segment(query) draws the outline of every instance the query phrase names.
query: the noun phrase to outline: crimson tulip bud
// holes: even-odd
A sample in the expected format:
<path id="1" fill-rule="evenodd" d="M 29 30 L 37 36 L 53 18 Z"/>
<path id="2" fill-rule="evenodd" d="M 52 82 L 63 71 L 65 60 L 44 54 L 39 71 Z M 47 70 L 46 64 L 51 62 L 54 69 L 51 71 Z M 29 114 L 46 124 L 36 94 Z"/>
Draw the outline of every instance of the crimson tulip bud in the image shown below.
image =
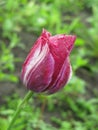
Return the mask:
<path id="1" fill-rule="evenodd" d="M 35 43 L 28 55 L 23 65 L 21 74 L 21 78 L 24 84 L 27 88 L 28 89 L 37 92 L 47 92 L 51 94 L 56 92 L 65 86 L 71 77 L 72 71 L 70 63 L 69 56 L 74 44 L 76 37 L 77 36 L 71 35 L 60 34 L 53 36 L 51 36 L 51 34 L 45 30 L 43 29 L 41 36 L 38 39 Z"/>

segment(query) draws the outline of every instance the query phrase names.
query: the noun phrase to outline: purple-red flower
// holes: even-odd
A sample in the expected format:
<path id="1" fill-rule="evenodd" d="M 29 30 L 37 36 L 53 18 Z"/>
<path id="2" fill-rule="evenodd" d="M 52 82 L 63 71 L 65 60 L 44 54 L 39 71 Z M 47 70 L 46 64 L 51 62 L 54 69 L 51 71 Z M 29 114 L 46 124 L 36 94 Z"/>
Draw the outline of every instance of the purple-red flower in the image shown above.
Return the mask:
<path id="1" fill-rule="evenodd" d="M 54 93 L 56 92 L 65 86 L 71 77 L 72 71 L 70 63 L 69 56 L 74 44 L 76 37 L 77 36 L 71 35 L 60 34 L 53 36 L 51 36 L 51 34 L 45 30 L 43 30 L 41 35 L 35 43 L 35 44 L 31 49 L 23 65 L 21 74 L 21 78 L 25 86 L 30 90 L 37 92 L 43 92 Z"/>

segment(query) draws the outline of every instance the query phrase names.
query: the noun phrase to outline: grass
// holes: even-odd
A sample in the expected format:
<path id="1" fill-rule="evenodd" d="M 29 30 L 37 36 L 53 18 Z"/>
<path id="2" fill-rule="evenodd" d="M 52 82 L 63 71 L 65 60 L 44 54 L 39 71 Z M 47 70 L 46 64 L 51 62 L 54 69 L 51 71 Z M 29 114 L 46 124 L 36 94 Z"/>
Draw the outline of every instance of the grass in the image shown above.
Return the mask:
<path id="1" fill-rule="evenodd" d="M 98 130 L 98 97 L 96 93 L 92 98 L 92 94 L 89 100 L 87 97 L 89 93 L 86 87 L 88 83 L 83 81 L 83 80 L 76 76 L 76 71 L 82 67 L 86 67 L 90 69 L 93 76 L 97 69 L 98 61 L 95 62 L 94 65 L 90 64 L 91 60 L 98 57 L 98 47 L 97 40 L 98 42 L 97 33 L 97 23 L 98 19 L 97 15 L 98 10 L 97 7 L 98 3 L 97 0 L 92 1 L 90 0 L 85 1 L 85 0 L 80 1 L 78 0 L 65 0 L 60 1 L 56 0 L 52 1 L 53 0 L 39 0 L 41 1 L 35 0 L 31 1 L 23 0 L 16 0 L 18 1 L 8 0 L 6 1 L 0 0 L 0 37 L 1 35 L 0 42 L 0 81 L 4 82 L 8 81 L 10 82 L 19 83 L 19 78 L 15 74 L 16 69 L 15 64 L 23 61 L 22 57 L 16 57 L 13 51 L 16 48 L 21 48 L 25 50 L 26 48 L 25 44 L 21 43 L 21 38 L 18 34 L 22 32 L 25 32 L 29 34 L 34 34 L 38 36 L 43 28 L 45 28 L 53 34 L 61 33 L 72 34 L 77 34 L 77 39 L 74 50 L 71 55 L 71 61 L 74 72 L 73 71 L 73 76 L 69 84 L 60 92 L 51 96 L 39 95 L 34 94 L 32 98 L 25 108 L 21 111 L 20 115 L 16 121 L 15 125 L 13 126 L 14 130 L 25 130 L 23 129 L 30 130 L 35 129 L 44 130 L 57 130 L 55 129 L 63 130 L 67 129 L 68 130 Z M 0 130 L 6 130 L 9 122 L 12 117 L 17 105 L 22 99 L 16 93 L 11 96 L 5 96 L 5 100 L 6 104 L 3 104 L 0 108 Z M 92 88 L 92 92 L 95 92 L 95 89 Z"/>

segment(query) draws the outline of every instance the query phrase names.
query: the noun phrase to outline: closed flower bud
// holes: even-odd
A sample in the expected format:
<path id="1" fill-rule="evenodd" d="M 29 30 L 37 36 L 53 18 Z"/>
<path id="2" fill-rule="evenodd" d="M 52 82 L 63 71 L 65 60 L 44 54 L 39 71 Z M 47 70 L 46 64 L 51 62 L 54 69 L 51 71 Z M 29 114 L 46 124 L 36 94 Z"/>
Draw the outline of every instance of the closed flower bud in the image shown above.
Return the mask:
<path id="1" fill-rule="evenodd" d="M 37 92 L 47 92 L 51 94 L 56 92 L 65 86 L 68 82 L 71 76 L 72 72 L 72 71 L 70 63 L 69 56 L 74 44 L 76 37 L 77 36 L 61 34 L 53 36 L 51 36 L 51 34 L 45 30 L 43 30 L 41 35 L 35 43 L 28 55 L 22 67 L 21 78 L 24 84 L 27 88 L 28 89 Z"/>

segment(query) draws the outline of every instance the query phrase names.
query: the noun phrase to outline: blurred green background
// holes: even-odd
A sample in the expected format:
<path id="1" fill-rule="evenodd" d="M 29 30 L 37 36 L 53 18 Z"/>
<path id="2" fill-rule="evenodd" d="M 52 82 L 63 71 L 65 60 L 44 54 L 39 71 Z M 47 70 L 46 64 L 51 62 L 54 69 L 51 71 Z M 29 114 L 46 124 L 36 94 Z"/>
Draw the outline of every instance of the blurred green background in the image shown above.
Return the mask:
<path id="1" fill-rule="evenodd" d="M 17 106 L 27 92 L 26 88 L 23 86 L 20 80 L 20 73 L 23 62 L 33 44 L 42 31 L 42 28 L 44 28 L 51 32 L 53 35 L 65 33 L 66 34 L 73 34 L 77 36 L 77 39 L 73 50 L 70 57 L 73 70 L 73 74 L 72 78 L 69 83 L 64 89 L 59 92 L 55 94 L 50 96 L 40 95 L 34 94 L 32 98 L 24 108 L 21 112 L 14 125 L 12 129 L 15 130 L 98 130 L 98 0 L 35 0 L 0 0 L 0 130 L 6 130 L 7 127 L 15 111 Z"/>

